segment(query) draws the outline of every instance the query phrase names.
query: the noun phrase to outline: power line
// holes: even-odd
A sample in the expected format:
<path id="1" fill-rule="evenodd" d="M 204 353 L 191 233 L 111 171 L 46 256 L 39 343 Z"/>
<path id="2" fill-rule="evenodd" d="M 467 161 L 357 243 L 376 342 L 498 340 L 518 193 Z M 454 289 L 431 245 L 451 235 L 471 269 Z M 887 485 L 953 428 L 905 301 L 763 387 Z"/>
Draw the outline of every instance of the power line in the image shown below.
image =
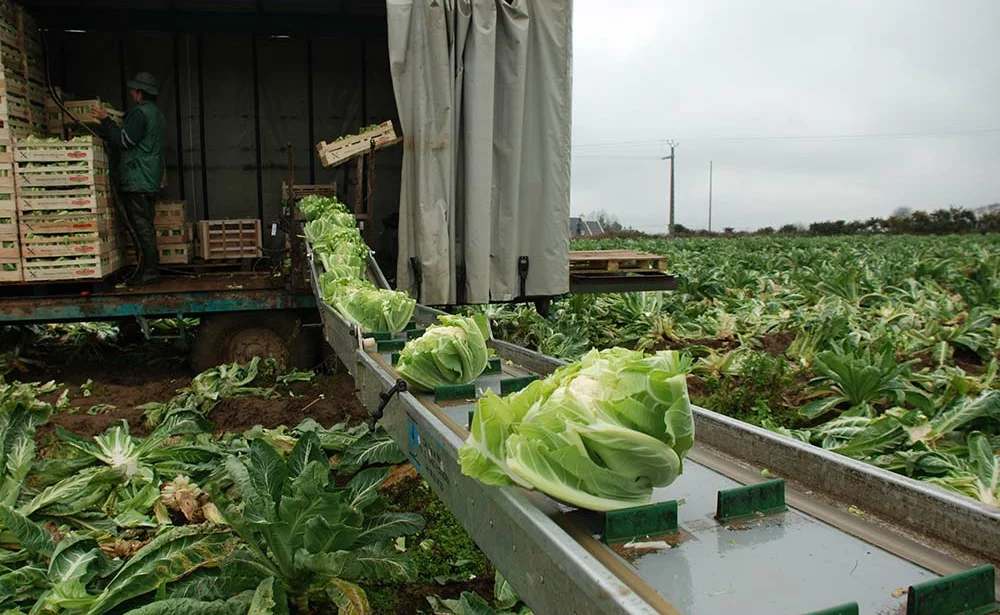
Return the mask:
<path id="1" fill-rule="evenodd" d="M 984 136 L 990 134 L 1000 133 L 1000 128 L 984 128 L 979 129 L 923 132 L 871 133 L 837 134 L 766 135 L 750 136 L 720 136 L 682 137 L 686 141 L 770 141 L 793 140 L 826 140 L 859 139 L 910 138 L 952 136 Z M 648 145 L 667 146 L 668 139 L 657 139 L 655 140 L 617 141 L 603 142 L 579 143 L 574 148 L 590 148 L 613 147 L 640 145 Z"/>

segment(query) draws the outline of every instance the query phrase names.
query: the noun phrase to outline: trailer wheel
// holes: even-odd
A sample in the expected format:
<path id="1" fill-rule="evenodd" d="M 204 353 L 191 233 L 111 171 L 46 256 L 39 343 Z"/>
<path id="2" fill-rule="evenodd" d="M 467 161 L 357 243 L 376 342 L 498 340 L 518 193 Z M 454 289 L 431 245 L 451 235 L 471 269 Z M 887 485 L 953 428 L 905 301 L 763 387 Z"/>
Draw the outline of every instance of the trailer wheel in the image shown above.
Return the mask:
<path id="1" fill-rule="evenodd" d="M 306 369 L 314 368 L 318 362 L 319 346 L 317 336 L 313 330 L 303 327 L 300 319 L 288 312 L 249 312 L 209 315 L 202 318 L 191 348 L 190 363 L 199 372 L 223 363 L 251 361 L 253 357 L 273 358 L 283 365 Z"/>

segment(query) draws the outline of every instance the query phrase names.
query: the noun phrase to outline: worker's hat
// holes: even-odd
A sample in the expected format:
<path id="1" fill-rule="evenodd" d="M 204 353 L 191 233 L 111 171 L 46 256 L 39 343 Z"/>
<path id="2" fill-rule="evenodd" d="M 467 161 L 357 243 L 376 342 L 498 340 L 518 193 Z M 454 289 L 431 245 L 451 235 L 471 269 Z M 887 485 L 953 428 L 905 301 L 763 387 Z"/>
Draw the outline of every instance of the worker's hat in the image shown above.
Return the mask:
<path id="1" fill-rule="evenodd" d="M 134 77 L 136 78 L 127 81 L 127 87 L 130 89 L 135 89 L 154 95 L 158 95 L 158 86 L 156 78 L 151 74 L 147 72 L 140 72 Z"/>

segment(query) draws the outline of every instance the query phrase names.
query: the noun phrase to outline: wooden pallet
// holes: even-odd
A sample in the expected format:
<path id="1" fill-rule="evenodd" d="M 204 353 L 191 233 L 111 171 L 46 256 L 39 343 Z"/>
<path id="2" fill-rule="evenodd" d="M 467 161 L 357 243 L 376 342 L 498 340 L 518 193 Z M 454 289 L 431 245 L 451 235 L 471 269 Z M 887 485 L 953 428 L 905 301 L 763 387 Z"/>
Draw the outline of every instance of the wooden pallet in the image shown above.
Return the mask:
<path id="1" fill-rule="evenodd" d="M 317 154 L 323 166 L 337 166 L 371 150 L 373 141 L 376 150 L 398 142 L 394 128 L 391 121 L 387 121 L 380 124 L 375 128 L 355 135 L 346 136 L 329 143 L 322 141 L 316 145 Z"/>
<path id="2" fill-rule="evenodd" d="M 198 222 L 198 235 L 200 243 L 200 255 L 203 260 L 256 258 L 261 256 L 261 221 L 256 219 L 234 219 L 232 220 L 203 220 Z"/>
<path id="3" fill-rule="evenodd" d="M 125 264 L 118 250 L 113 250 L 103 253 L 64 259 L 38 258 L 25 258 L 23 262 L 23 280 L 27 282 L 42 281 L 54 281 L 100 279 L 109 276 L 121 268 Z"/>
<path id="4" fill-rule="evenodd" d="M 19 212 L 26 213 L 72 210 L 82 213 L 86 212 L 95 213 L 110 210 L 112 206 L 110 193 L 106 189 L 94 186 L 82 186 L 74 188 L 56 189 L 39 189 L 31 190 L 21 186 L 17 191 L 16 205 Z"/>
<path id="5" fill-rule="evenodd" d="M 621 272 L 637 272 L 654 270 L 663 271 L 667 270 L 667 259 L 657 255 L 627 250 L 596 250 L 594 251 L 571 251 L 569 258 L 570 272 L 574 274 Z"/>

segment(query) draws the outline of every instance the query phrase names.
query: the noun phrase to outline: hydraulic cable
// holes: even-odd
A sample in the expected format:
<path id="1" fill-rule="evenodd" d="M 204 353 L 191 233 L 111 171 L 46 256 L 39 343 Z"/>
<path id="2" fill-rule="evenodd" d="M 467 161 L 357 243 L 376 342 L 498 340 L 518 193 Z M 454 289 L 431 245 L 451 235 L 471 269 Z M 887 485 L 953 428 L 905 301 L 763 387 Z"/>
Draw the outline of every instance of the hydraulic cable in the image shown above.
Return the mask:
<path id="1" fill-rule="evenodd" d="M 135 248 L 137 259 L 136 264 L 131 273 L 126 278 L 126 282 L 134 280 L 142 269 L 143 265 L 143 256 L 138 235 L 130 220 L 116 184 L 114 169 L 111 169 L 111 179 L 109 183 L 116 209 L 123 219 L 127 230 Z M 66 117 L 70 118 L 75 124 L 80 126 L 96 138 L 102 141 L 108 140 L 70 113 L 52 83 L 51 76 L 51 63 L 48 48 L 48 42 L 46 34 L 42 31 L 41 36 L 45 58 L 45 74 L 46 84 L 49 94 L 53 101 Z M 112 158 L 109 156 L 109 166 Z M 109 150 L 107 144 L 104 149 Z"/>

